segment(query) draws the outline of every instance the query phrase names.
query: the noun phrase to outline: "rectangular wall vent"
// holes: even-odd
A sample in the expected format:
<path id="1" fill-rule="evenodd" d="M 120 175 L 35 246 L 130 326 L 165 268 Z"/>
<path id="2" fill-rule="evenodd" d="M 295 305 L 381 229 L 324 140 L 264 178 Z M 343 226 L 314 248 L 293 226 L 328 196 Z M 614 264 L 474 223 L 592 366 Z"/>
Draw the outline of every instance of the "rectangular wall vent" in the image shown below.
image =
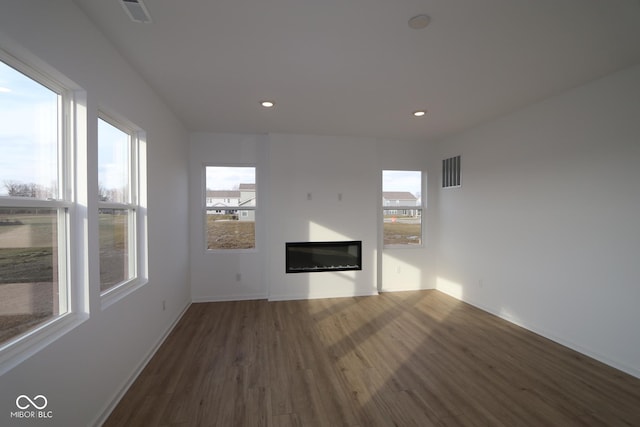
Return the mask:
<path id="1" fill-rule="evenodd" d="M 121 3 L 125 11 L 132 21 L 140 23 L 151 23 L 151 18 L 145 6 L 141 0 L 121 0 Z"/>
<path id="2" fill-rule="evenodd" d="M 461 186 L 461 157 L 460 155 L 445 159 L 442 162 L 442 188 L 452 188 Z"/>

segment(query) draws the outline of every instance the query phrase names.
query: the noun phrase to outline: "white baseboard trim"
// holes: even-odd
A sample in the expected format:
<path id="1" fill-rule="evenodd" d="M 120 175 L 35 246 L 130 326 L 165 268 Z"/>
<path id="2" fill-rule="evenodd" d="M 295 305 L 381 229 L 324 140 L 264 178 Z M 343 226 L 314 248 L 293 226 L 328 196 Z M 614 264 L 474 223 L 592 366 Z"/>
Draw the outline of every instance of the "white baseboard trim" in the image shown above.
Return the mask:
<path id="1" fill-rule="evenodd" d="M 192 303 L 188 303 L 155 344 L 150 350 L 144 359 L 138 364 L 129 377 L 122 385 L 100 414 L 92 425 L 97 427 L 102 426 L 112 412 L 149 362 L 184 315 Z"/>
<path id="2" fill-rule="evenodd" d="M 192 303 L 223 302 L 236 301 L 259 300 L 277 301 L 298 300 L 323 299 L 330 298 L 343 298 L 361 296 L 373 296 L 379 294 L 377 290 L 368 292 L 343 294 L 316 294 L 312 295 L 304 294 L 296 294 L 274 295 L 269 296 L 264 294 L 219 296 L 197 297 L 192 299 Z"/>
<path id="3" fill-rule="evenodd" d="M 384 287 L 380 289 L 379 288 L 379 292 L 384 293 L 400 292 L 417 291 L 430 290 L 435 289 L 434 287 L 430 287 L 424 286 L 426 287 Z"/>
<path id="4" fill-rule="evenodd" d="M 213 296 L 199 297 L 192 298 L 192 303 L 220 302 L 235 301 L 256 300 L 268 299 L 266 294 L 245 294 L 243 295 L 217 296 Z"/>
<path id="5" fill-rule="evenodd" d="M 295 295 L 297 294 L 276 295 L 272 295 L 268 297 L 268 301 L 277 301 L 300 300 L 322 299 L 337 298 L 344 298 L 364 296 L 374 296 L 379 295 L 378 290 L 362 292 L 357 293 L 345 294 L 329 294 L 325 295 L 321 294 L 317 294 L 311 295 L 303 294 Z"/>
<path id="6" fill-rule="evenodd" d="M 623 364 L 583 347 L 568 340 L 557 336 L 535 326 L 533 326 L 487 307 L 464 298 L 460 298 L 456 295 L 451 294 L 440 289 L 435 289 L 486 312 L 525 329 L 561 345 L 607 365 L 637 378 L 640 378 L 640 370 Z"/>

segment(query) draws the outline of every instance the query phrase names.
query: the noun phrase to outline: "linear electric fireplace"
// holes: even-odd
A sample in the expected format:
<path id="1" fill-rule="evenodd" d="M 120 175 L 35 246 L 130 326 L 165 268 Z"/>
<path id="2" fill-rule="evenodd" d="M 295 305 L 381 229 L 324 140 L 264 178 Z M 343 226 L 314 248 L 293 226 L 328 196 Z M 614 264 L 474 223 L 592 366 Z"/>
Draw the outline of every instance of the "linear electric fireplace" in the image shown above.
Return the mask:
<path id="1" fill-rule="evenodd" d="M 286 273 L 318 272 L 333 271 L 362 270 L 362 241 L 331 241 L 329 242 L 286 242 Z"/>

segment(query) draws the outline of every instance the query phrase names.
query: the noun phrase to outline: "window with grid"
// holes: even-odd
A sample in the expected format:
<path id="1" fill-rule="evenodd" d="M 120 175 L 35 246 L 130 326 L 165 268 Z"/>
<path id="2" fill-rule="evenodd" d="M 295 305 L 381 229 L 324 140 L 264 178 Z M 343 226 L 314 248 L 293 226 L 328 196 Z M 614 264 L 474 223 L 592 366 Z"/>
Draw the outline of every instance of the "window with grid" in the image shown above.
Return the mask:
<path id="1" fill-rule="evenodd" d="M 73 137 L 71 124 L 73 96 L 68 88 L 5 53 L 0 50 L 0 165 L 0 350 L 14 342 L 70 313 L 71 284 L 71 228 L 74 213 L 73 174 Z"/>
<path id="2" fill-rule="evenodd" d="M 101 112 L 98 122 L 98 203 L 100 278 L 100 290 L 103 295 L 123 285 L 136 282 L 140 275 L 143 262 L 141 258 L 144 241 L 142 217 L 141 178 L 141 132 L 106 115 Z"/>
<path id="3" fill-rule="evenodd" d="M 384 247 L 409 247 L 422 245 L 423 238 L 422 221 L 423 204 L 422 200 L 423 188 L 422 171 L 395 170 L 382 170 L 382 213 L 383 243 Z"/>
<path id="4" fill-rule="evenodd" d="M 204 209 L 204 216 L 207 250 L 248 250 L 256 248 L 255 227 L 257 203 L 256 180 L 256 168 L 252 166 L 205 166 L 206 185 Z"/>

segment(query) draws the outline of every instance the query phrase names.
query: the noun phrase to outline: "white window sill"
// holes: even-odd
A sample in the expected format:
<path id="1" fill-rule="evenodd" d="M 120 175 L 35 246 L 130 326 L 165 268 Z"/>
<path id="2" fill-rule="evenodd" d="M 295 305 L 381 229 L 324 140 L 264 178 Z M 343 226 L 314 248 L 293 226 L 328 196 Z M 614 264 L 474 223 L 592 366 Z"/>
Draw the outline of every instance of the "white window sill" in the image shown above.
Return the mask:
<path id="1" fill-rule="evenodd" d="M 148 283 L 148 279 L 137 278 L 120 284 L 108 289 L 105 293 L 101 294 L 101 309 L 104 310 L 113 304 L 119 301 L 143 286 Z"/>
<path id="2" fill-rule="evenodd" d="M 87 320 L 90 316 L 86 313 L 69 313 L 56 317 L 42 324 L 18 338 L 0 346 L 0 375 L 2 375 L 37 353 L 49 345 Z"/>
<path id="3" fill-rule="evenodd" d="M 425 245 L 423 244 L 397 244 L 395 245 L 383 245 L 383 250 L 408 249 L 421 249 L 425 247 Z"/>

